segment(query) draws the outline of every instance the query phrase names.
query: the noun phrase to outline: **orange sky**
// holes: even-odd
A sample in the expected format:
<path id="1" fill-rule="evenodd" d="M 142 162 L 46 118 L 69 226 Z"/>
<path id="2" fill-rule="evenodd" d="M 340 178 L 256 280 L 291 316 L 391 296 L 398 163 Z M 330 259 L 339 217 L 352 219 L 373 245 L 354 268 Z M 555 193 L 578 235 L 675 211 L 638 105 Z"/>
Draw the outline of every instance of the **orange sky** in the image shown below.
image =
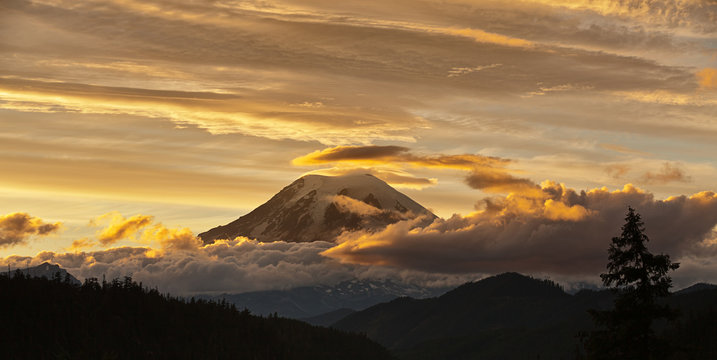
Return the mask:
<path id="1" fill-rule="evenodd" d="M 629 182 L 660 199 L 714 190 L 717 173 L 717 7 L 713 1 L 550 1 L 424 0 L 372 1 L 259 1 L 11 0 L 0 3 L 0 185 L 0 215 L 26 213 L 49 224 L 60 222 L 64 228 L 50 234 L 29 233 L 23 241 L 0 246 L 0 256 L 34 256 L 41 251 L 66 252 L 76 240 L 97 238 L 101 226 L 89 223 L 103 214 L 147 215 L 171 229 L 187 228 L 195 234 L 234 219 L 266 201 L 280 189 L 305 173 L 340 174 L 359 170 L 376 174 L 443 218 L 476 211 L 485 197 L 505 196 L 517 190 L 501 184 L 520 182 L 532 186 L 549 179 L 574 189 L 621 189 Z M 325 157 L 329 152 L 372 147 L 392 150 L 380 157 Z M 111 246 L 140 244 L 130 236 Z M 487 173 L 491 174 L 490 186 L 484 186 Z M 96 241 L 93 250 L 107 248 Z"/>

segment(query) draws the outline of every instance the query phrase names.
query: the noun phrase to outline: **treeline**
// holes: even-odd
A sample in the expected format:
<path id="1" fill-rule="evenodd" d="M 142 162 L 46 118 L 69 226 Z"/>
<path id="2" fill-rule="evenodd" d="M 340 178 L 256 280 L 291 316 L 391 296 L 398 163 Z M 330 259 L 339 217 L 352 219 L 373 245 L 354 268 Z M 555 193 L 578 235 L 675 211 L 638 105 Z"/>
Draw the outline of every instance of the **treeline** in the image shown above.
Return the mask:
<path id="1" fill-rule="evenodd" d="M 0 275 L 0 338 L 3 345 L 0 349 L 0 358 L 15 359 L 225 359 L 392 359 L 387 350 L 364 336 L 310 325 L 299 321 L 275 317 L 264 318 L 252 315 L 247 310 L 238 311 L 232 304 L 174 297 L 145 287 L 128 277 L 107 282 L 89 279 L 81 286 L 71 284 L 68 279 L 32 278 L 16 271 L 12 276 Z"/>

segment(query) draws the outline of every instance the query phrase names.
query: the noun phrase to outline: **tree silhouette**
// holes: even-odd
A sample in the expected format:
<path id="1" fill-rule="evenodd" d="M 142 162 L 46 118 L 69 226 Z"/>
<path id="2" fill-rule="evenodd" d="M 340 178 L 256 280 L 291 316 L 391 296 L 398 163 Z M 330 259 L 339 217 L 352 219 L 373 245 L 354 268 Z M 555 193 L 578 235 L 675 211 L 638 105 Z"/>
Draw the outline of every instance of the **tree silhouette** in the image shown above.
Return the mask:
<path id="1" fill-rule="evenodd" d="M 649 240 L 640 216 L 633 208 L 629 206 L 620 237 L 614 237 L 608 251 L 607 273 L 600 275 L 604 285 L 612 290 L 616 296 L 613 309 L 605 311 L 590 310 L 590 314 L 599 329 L 590 333 L 585 345 L 589 359 L 658 359 L 669 355 L 667 342 L 659 340 L 652 328 L 653 322 L 658 319 L 674 319 L 676 312 L 657 300 L 670 295 L 671 279 L 667 273 L 678 268 L 680 264 L 671 262 L 668 255 L 652 255 L 645 246 Z"/>

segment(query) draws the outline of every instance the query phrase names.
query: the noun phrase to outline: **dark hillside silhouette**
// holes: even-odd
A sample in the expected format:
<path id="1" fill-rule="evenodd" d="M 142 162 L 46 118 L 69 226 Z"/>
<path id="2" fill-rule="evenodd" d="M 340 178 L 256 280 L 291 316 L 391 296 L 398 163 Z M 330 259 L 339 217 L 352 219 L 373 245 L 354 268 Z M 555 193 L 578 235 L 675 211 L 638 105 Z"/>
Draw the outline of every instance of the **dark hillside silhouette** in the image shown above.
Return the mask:
<path id="1" fill-rule="evenodd" d="M 484 358 L 516 359 L 535 358 L 558 358 L 565 354 L 572 354 L 578 343 L 574 335 L 576 331 L 591 324 L 586 309 L 593 307 L 608 307 L 612 301 L 611 293 L 586 291 L 573 296 L 566 293 L 556 284 L 548 280 L 539 280 L 515 273 L 507 273 L 463 285 L 436 298 L 418 300 L 410 298 L 402 298 L 352 314 L 334 324 L 339 329 L 364 332 L 372 339 L 395 351 L 403 359 L 461 359 Z"/>
<path id="2" fill-rule="evenodd" d="M 616 296 L 609 290 L 583 290 L 571 296 L 550 281 L 534 279 L 520 274 L 508 273 L 462 285 L 440 297 L 420 300 L 404 297 L 354 313 L 335 323 L 333 327 L 367 334 L 372 339 L 391 349 L 399 358 L 408 360 L 469 359 L 572 359 L 580 357 L 582 353 L 578 331 L 592 329 L 593 325 L 588 309 L 610 309 Z M 683 315 L 676 323 L 656 322 L 655 332 L 670 343 L 675 352 L 670 359 L 717 359 L 717 290 L 709 286 L 701 286 L 685 293 L 680 292 L 661 302 L 679 310 Z"/>
<path id="3" fill-rule="evenodd" d="M 80 287 L 60 279 L 28 278 L 20 270 L 11 276 L 0 276 L 0 316 L 2 320 L 0 335 L 3 345 L 0 349 L 0 358 L 9 359 L 299 359 L 391 359 L 390 352 L 362 336 L 310 325 L 299 321 L 275 317 L 264 318 L 251 315 L 248 311 L 238 311 L 230 304 L 181 299 L 144 288 L 129 278 L 102 283 L 90 278 Z"/>

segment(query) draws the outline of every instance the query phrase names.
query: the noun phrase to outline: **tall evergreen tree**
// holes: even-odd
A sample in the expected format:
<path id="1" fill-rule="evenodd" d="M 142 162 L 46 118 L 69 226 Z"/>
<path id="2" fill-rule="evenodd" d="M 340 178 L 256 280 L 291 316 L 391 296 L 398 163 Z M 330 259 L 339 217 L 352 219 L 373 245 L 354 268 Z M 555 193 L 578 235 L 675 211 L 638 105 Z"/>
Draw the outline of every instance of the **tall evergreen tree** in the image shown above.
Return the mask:
<path id="1" fill-rule="evenodd" d="M 669 353 L 666 342 L 659 340 L 652 328 L 653 321 L 660 319 L 673 319 L 677 313 L 657 300 L 670 295 L 671 279 L 667 273 L 678 268 L 680 264 L 671 262 L 668 255 L 652 255 L 645 245 L 649 241 L 640 215 L 630 206 L 622 230 L 621 236 L 613 238 L 608 253 L 607 273 L 601 274 L 602 283 L 616 294 L 613 310 L 604 311 L 591 310 L 591 315 L 599 330 L 592 332 L 586 342 L 586 347 L 589 359 L 657 359 L 665 357 Z"/>

